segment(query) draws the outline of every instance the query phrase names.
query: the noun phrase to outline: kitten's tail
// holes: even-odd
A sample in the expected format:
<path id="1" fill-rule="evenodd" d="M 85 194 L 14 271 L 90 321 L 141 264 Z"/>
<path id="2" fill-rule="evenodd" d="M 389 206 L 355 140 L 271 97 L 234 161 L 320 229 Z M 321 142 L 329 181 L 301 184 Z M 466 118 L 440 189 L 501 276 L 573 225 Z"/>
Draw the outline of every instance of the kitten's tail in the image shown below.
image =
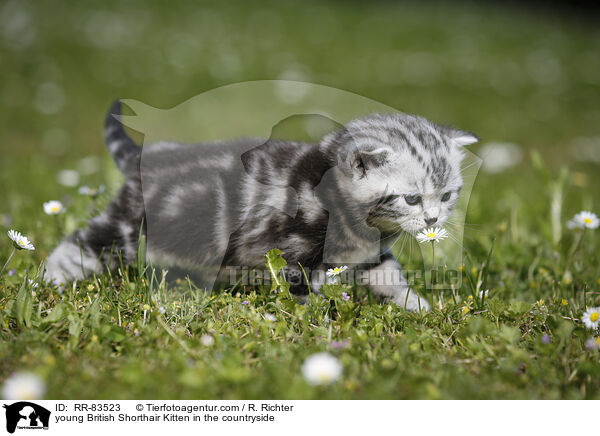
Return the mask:
<path id="1" fill-rule="evenodd" d="M 116 100 L 111 106 L 105 120 L 105 138 L 108 149 L 112 157 L 120 170 L 125 174 L 139 170 L 140 159 L 142 148 L 137 145 L 127 134 L 124 129 L 121 120 L 121 104 L 120 100 Z"/>

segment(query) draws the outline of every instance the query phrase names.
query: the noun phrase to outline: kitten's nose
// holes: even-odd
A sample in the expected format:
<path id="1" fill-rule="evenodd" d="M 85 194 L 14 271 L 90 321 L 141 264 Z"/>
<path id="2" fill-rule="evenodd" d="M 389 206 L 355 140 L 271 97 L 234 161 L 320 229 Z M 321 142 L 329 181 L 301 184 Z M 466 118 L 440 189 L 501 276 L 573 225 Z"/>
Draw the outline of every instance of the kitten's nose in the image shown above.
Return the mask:
<path id="1" fill-rule="evenodd" d="M 425 223 L 428 225 L 432 225 L 436 223 L 438 219 L 437 217 L 433 217 L 431 218 L 427 218 L 425 219 Z"/>

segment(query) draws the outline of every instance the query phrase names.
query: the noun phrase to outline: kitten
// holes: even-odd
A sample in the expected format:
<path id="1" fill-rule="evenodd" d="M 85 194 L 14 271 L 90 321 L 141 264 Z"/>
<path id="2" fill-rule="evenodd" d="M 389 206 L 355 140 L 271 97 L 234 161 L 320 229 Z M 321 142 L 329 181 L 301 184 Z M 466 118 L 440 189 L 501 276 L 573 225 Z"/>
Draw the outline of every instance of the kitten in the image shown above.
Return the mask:
<path id="1" fill-rule="evenodd" d="M 135 263 L 140 229 L 147 237 L 147 257 L 154 265 L 183 268 L 206 286 L 227 278 L 227 267 L 259 267 L 264 264 L 264 254 L 273 248 L 281 249 L 288 264 L 287 275 L 301 277 L 299 263 L 309 273 L 312 291 L 317 291 L 325 280 L 324 270 L 332 266 L 346 264 L 368 271 L 366 282 L 375 294 L 410 310 L 428 309 L 428 303 L 408 289 L 399 264 L 386 247 L 403 232 L 414 233 L 432 225 L 443 225 L 453 209 L 462 187 L 460 164 L 463 157 L 462 147 L 478 140 L 475 135 L 458 129 L 437 125 L 421 117 L 401 114 L 374 114 L 355 120 L 327 135 L 317 144 L 286 141 L 249 139 L 213 144 L 188 145 L 164 142 L 141 148 L 128 137 L 120 121 L 121 105 L 117 100 L 108 113 L 105 132 L 108 149 L 126 179 L 124 186 L 102 214 L 90 220 L 87 230 L 80 230 L 65 239 L 48 257 L 46 269 L 48 278 L 61 283 L 82 278 L 116 266 L 119 254 L 125 263 Z M 306 285 L 299 283 L 292 290 L 306 294 Z"/>

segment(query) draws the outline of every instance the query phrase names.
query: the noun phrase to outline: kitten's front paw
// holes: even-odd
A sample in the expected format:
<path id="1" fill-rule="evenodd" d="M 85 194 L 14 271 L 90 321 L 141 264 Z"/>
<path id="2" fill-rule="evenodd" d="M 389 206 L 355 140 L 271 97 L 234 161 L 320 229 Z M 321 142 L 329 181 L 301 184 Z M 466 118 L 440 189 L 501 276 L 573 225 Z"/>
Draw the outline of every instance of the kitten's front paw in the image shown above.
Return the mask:
<path id="1" fill-rule="evenodd" d="M 430 310 L 430 306 L 428 302 L 425 298 L 421 297 L 414 293 L 410 292 L 407 298 L 406 295 L 397 297 L 392 300 L 396 305 L 409 311 L 414 312 L 422 311 L 427 312 Z"/>

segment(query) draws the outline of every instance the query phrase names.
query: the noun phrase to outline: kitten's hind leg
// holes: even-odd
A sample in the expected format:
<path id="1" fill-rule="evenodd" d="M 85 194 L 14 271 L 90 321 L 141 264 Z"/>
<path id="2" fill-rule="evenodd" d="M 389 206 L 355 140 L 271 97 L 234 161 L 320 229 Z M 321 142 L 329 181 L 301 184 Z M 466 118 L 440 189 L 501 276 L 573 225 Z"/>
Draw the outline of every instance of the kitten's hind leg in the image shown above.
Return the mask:
<path id="1" fill-rule="evenodd" d="M 144 212 L 140 181 L 136 178 L 131 178 L 126 182 L 121 190 L 103 213 L 91 219 L 86 230 L 79 230 L 63 240 L 46 261 L 45 278 L 60 284 L 76 280 L 80 280 L 94 274 L 104 272 L 106 267 L 115 268 L 121 259 L 124 264 L 132 264 L 136 261 L 139 234 L 144 218 Z"/>
<path id="2" fill-rule="evenodd" d="M 95 273 L 103 272 L 103 266 L 99 256 L 81 243 L 84 240 L 82 231 L 79 231 L 66 238 L 55 248 L 46 261 L 44 279 L 57 285 L 61 285 L 71 281 L 83 279 Z"/>

